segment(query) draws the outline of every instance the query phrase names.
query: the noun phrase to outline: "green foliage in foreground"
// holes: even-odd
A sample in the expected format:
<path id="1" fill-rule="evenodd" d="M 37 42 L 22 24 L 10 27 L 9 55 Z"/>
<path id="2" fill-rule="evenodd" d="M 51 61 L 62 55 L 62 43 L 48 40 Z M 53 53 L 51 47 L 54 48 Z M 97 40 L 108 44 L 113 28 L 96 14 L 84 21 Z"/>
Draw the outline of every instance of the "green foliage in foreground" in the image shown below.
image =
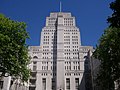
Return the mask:
<path id="1" fill-rule="evenodd" d="M 102 87 L 101 88 L 101 90 L 114 90 L 115 88 L 114 81 L 115 83 L 115 81 L 120 79 L 120 0 L 116 0 L 110 4 L 110 8 L 111 8 L 113 12 L 112 16 L 107 19 L 108 23 L 110 24 L 109 28 L 107 28 L 104 32 L 104 33 L 101 37 L 99 41 L 99 43 L 94 53 L 94 56 L 99 59 L 101 63 L 99 73 L 98 71 L 97 82 L 98 86 Z"/>
<path id="2" fill-rule="evenodd" d="M 120 28 L 114 28 L 116 27 L 112 28 L 113 27 L 106 29 L 104 33 L 100 39 L 99 44 L 96 49 L 94 53 L 94 56 L 99 59 L 101 63 L 100 70 L 98 75 L 99 83 L 101 83 L 103 85 L 105 86 L 101 86 L 107 90 L 106 88 L 108 88 L 108 90 L 113 90 L 115 89 L 111 89 L 109 88 L 114 88 L 114 81 L 120 78 Z"/>
<path id="3" fill-rule="evenodd" d="M 113 12 L 112 16 L 111 16 L 106 20 L 110 23 L 110 27 L 116 27 L 120 28 L 120 0 L 116 0 L 110 4 L 110 7 Z"/>
<path id="4" fill-rule="evenodd" d="M 1 74 L 0 75 L 3 76 L 12 76 L 21 78 L 23 81 L 27 81 L 29 77 L 30 73 L 30 71 L 27 66 L 29 64 L 28 49 L 26 44 L 25 43 L 26 39 L 29 38 L 28 33 L 26 31 L 26 24 L 23 22 L 14 21 L 10 19 L 5 17 L 4 15 L 0 14 L 0 70 Z"/>

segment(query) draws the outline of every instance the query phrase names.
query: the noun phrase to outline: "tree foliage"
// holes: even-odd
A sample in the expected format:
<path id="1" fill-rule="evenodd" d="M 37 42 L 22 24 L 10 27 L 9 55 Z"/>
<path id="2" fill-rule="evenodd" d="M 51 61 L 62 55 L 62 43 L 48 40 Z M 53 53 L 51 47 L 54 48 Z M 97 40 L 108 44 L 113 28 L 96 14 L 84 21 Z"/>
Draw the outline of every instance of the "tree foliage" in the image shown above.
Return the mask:
<path id="1" fill-rule="evenodd" d="M 115 27 L 119 27 L 120 29 L 120 0 L 117 0 L 115 1 L 110 4 L 110 8 L 111 8 L 113 12 L 112 16 L 111 16 L 107 19 L 110 24 L 110 26 Z"/>
<path id="2" fill-rule="evenodd" d="M 30 72 L 27 66 L 29 64 L 28 49 L 26 44 L 25 43 L 26 39 L 29 38 L 28 33 L 26 31 L 26 24 L 23 22 L 14 21 L 9 18 L 5 17 L 4 15 L 0 14 L 0 70 L 1 76 L 12 76 L 21 78 L 23 81 L 27 81 L 30 74 Z"/>
<path id="3" fill-rule="evenodd" d="M 117 28 L 113 27 L 115 28 L 109 27 L 111 28 L 106 29 L 104 33 L 100 39 L 99 42 L 99 44 L 96 49 L 94 53 L 94 56 L 100 60 L 101 64 L 99 73 L 98 78 L 100 80 L 99 82 L 104 85 L 106 85 L 102 88 L 106 88 L 104 87 L 109 88 L 104 90 L 115 90 L 110 88 L 114 88 L 114 81 L 120 78 L 120 28 Z"/>
<path id="4" fill-rule="evenodd" d="M 117 0 L 113 2 L 110 5 L 110 7 L 113 11 L 113 13 L 111 17 L 108 17 L 108 22 L 110 25 L 104 32 L 104 33 L 101 37 L 94 53 L 94 56 L 99 59 L 101 63 L 99 73 L 97 77 L 98 85 L 100 85 L 102 89 L 103 90 L 114 90 L 114 81 L 118 80 L 120 77 L 120 0 Z"/>

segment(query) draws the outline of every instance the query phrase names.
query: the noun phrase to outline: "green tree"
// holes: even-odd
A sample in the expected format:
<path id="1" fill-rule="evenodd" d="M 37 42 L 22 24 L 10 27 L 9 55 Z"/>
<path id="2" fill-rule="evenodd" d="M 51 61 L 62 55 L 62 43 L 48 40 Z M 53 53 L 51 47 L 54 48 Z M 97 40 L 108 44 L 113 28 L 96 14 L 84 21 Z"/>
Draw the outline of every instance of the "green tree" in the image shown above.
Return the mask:
<path id="1" fill-rule="evenodd" d="M 117 0 L 115 1 L 110 4 L 110 8 L 111 8 L 113 12 L 112 16 L 111 16 L 107 19 L 110 24 L 110 26 L 115 27 L 116 27 L 120 28 L 120 0 Z"/>
<path id="2" fill-rule="evenodd" d="M 101 37 L 94 53 L 94 56 L 99 59 L 101 63 L 99 72 L 97 78 L 98 85 L 100 85 L 102 89 L 103 90 L 114 90 L 114 81 L 118 80 L 120 77 L 120 8 L 119 10 L 120 6 L 120 0 L 117 0 L 113 2 L 110 4 L 110 8 L 114 11 L 113 12 L 112 16 L 107 19 L 109 24 L 110 24 L 108 28 L 104 31 L 104 33 Z"/>
<path id="3" fill-rule="evenodd" d="M 114 81 L 120 78 L 120 28 L 117 28 L 113 27 L 115 28 L 109 27 L 111 28 L 106 29 L 104 33 L 100 39 L 99 42 L 99 44 L 96 49 L 94 53 L 94 56 L 99 59 L 101 63 L 100 68 L 100 70 L 98 76 L 98 80 L 101 84 L 105 85 L 105 86 L 101 88 L 106 88 L 102 90 L 114 90 Z"/>
<path id="4" fill-rule="evenodd" d="M 4 15 L 0 14 L 0 75 L 1 77 L 6 76 L 8 76 L 19 77 L 21 80 L 26 81 L 28 80 L 30 74 L 30 70 L 28 68 L 29 61 L 28 52 L 28 48 L 26 44 L 25 43 L 27 38 L 29 38 L 28 33 L 26 31 L 26 24 L 23 22 L 14 21 L 9 18 L 5 17 Z"/>

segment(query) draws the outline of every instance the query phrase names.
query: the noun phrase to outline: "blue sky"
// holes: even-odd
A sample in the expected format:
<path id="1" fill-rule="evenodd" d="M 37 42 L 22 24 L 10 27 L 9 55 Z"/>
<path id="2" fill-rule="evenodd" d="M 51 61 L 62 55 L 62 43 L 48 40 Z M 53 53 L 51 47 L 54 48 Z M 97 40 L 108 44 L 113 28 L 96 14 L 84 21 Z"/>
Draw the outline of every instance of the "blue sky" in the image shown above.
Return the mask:
<path id="1" fill-rule="evenodd" d="M 28 45 L 39 45 L 40 43 L 40 33 L 42 29 L 45 25 L 45 22 L 46 16 L 49 16 L 50 12 L 59 12 L 59 2 L 61 1 L 62 3 L 62 11 L 65 12 L 71 12 L 74 17 L 75 15 L 76 19 L 77 27 L 81 28 L 80 29 L 81 37 L 82 41 L 82 45 L 87 46 L 87 45 L 95 47 L 98 42 L 98 41 L 104 30 L 105 29 L 108 27 L 107 20 L 106 22 L 107 17 L 111 15 L 112 13 L 111 9 L 109 7 L 109 3 L 115 0 L 1 0 L 0 1 L 0 13 L 2 13 L 6 15 L 8 17 L 14 20 L 21 21 L 23 21 L 27 23 L 27 31 L 29 32 L 30 38 L 27 42 Z"/>

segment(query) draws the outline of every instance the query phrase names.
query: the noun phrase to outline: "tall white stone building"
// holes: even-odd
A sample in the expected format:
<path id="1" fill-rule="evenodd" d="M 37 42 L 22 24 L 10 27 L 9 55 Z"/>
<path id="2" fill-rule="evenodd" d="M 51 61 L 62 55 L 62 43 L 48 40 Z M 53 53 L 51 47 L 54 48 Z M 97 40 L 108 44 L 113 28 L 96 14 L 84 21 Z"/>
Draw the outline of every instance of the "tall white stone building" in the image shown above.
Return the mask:
<path id="1" fill-rule="evenodd" d="M 85 75 L 85 69 L 90 69 L 86 67 L 83 66 L 88 63 L 84 63 L 86 59 L 88 52 L 88 51 L 92 51 L 94 49 L 90 46 L 81 46 L 81 42 L 80 31 L 78 27 L 76 25 L 75 17 L 72 16 L 71 13 L 63 12 L 57 12 L 53 13 L 50 13 L 50 17 L 46 17 L 46 23 L 45 27 L 42 28 L 41 37 L 41 42 L 40 46 L 30 46 L 29 49 L 29 54 L 31 57 L 31 64 L 29 65 L 32 71 L 31 74 L 29 90 L 86 90 L 85 83 L 86 82 L 84 77 Z"/>

